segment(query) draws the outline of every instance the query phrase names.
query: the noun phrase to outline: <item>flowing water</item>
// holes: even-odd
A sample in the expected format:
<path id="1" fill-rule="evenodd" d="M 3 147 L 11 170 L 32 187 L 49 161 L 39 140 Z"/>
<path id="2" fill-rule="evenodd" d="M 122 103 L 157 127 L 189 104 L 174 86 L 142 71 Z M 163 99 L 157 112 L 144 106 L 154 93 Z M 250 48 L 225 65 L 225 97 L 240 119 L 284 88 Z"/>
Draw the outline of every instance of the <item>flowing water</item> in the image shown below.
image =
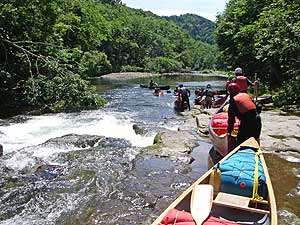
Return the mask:
<path id="1" fill-rule="evenodd" d="M 174 95 L 165 91 L 161 97 L 154 96 L 150 90 L 139 87 L 139 83 L 148 83 L 147 79 L 141 79 L 116 83 L 98 79 L 93 81 L 100 93 L 106 97 L 109 102 L 106 107 L 98 110 L 66 114 L 62 113 L 37 116 L 18 116 L 0 121 L 0 142 L 4 148 L 4 155 L 0 160 L 0 224 L 32 225 L 49 224 L 117 224 L 121 225 L 148 224 L 184 190 L 196 179 L 208 169 L 207 157 L 211 144 L 203 142 L 193 151 L 192 156 L 196 159 L 191 164 L 158 157 L 142 151 L 143 147 L 151 145 L 157 132 L 165 129 L 176 130 L 181 123 L 176 121 L 177 116 L 173 109 Z M 274 188 L 279 198 L 280 215 L 283 221 L 296 221 L 294 215 L 299 216 L 299 201 L 297 206 L 293 206 L 292 201 L 299 198 L 299 163 L 289 164 L 286 173 L 291 172 L 287 177 L 283 171 L 276 170 L 277 167 L 286 164 L 286 160 L 270 155 L 266 161 L 270 160 L 271 176 L 276 177 Z M 162 85 L 171 84 L 172 88 L 180 83 L 184 84 L 192 90 L 191 103 L 194 98 L 193 92 L 195 88 L 204 87 L 209 83 L 217 89 L 223 88 L 224 81 L 214 77 L 202 77 L 198 76 L 188 77 L 163 77 L 156 80 Z M 280 189 L 279 174 L 291 184 Z M 134 125 L 138 127 L 141 132 L 135 133 Z"/>

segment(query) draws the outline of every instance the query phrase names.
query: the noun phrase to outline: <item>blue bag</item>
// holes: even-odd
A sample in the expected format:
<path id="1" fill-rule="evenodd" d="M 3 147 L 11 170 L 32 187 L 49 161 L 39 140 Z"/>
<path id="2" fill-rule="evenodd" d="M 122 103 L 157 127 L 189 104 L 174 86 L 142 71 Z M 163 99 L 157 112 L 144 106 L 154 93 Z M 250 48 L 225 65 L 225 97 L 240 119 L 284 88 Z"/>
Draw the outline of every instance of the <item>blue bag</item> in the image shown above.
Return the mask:
<path id="1" fill-rule="evenodd" d="M 255 159 L 255 151 L 249 148 L 241 150 L 234 154 L 228 159 L 219 165 L 219 169 L 221 170 L 221 184 L 220 191 L 227 193 L 241 195 L 241 196 L 252 197 L 253 187 L 254 181 Z M 259 158 L 258 169 L 258 194 L 265 199 L 267 198 L 267 191 L 266 178 L 264 174 L 260 159 Z"/>

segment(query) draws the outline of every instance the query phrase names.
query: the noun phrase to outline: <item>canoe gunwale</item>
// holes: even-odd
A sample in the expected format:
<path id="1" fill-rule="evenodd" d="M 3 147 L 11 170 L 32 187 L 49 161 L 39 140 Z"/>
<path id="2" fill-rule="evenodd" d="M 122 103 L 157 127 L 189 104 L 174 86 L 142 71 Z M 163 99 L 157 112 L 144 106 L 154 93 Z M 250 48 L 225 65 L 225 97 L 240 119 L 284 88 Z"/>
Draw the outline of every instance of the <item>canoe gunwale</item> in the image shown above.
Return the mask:
<path id="1" fill-rule="evenodd" d="M 199 178 L 184 191 L 183 192 L 179 197 L 168 206 L 166 210 L 150 225 L 158 225 L 162 220 L 169 210 L 177 207 L 181 203 L 185 200 L 188 200 L 194 187 L 199 184 L 209 183 L 209 177 L 213 170 L 213 166 Z M 273 189 L 266 164 L 262 153 L 260 157 L 264 173 L 266 178 L 266 182 L 268 194 L 268 199 L 267 199 L 270 210 L 270 225 L 277 225 L 277 210 L 274 192 Z M 231 156 L 237 152 L 242 148 L 240 147 L 249 147 L 255 149 L 260 150 L 260 148 L 258 144 L 254 138 L 250 138 L 237 147 L 226 155 L 219 163 L 221 163 L 228 159 Z"/>

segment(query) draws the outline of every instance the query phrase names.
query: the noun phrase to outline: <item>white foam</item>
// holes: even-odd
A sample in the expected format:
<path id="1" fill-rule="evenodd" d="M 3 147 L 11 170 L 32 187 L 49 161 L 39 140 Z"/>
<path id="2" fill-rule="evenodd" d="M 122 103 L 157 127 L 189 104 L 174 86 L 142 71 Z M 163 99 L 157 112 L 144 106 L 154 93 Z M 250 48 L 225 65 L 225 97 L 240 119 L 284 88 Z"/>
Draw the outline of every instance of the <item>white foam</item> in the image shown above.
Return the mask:
<path id="1" fill-rule="evenodd" d="M 35 147 L 31 148 L 30 146 L 41 144 L 50 139 L 72 133 L 82 135 L 84 134 L 126 139 L 134 146 L 141 147 L 152 145 L 154 139 L 155 133 L 153 133 L 143 136 L 136 134 L 133 128 L 133 121 L 129 115 L 124 113 L 120 113 L 104 112 L 100 110 L 96 111 L 90 111 L 74 114 L 57 114 L 38 116 L 32 117 L 24 123 L 11 124 L 7 126 L 0 127 L 1 143 L 4 148 L 4 155 L 22 148 L 22 153 L 13 153 L 13 155 L 10 159 L 6 160 L 6 165 L 12 168 L 21 169 L 28 165 L 35 163 L 34 156 L 45 160 L 55 153 L 71 151 L 77 148 L 73 146 L 65 146 L 61 147 L 57 146 Z"/>

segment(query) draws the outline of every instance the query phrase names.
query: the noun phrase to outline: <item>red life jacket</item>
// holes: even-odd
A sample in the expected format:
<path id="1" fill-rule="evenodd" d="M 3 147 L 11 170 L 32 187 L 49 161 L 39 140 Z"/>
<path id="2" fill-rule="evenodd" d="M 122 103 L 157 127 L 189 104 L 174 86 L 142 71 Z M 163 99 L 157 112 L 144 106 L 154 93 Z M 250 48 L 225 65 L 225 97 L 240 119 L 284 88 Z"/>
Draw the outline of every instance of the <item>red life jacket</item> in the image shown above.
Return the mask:
<path id="1" fill-rule="evenodd" d="M 244 114 L 250 110 L 255 109 L 256 109 L 256 105 L 253 102 L 249 95 L 245 93 L 240 93 L 233 97 L 239 112 L 243 115 Z"/>
<path id="2" fill-rule="evenodd" d="M 236 82 L 239 86 L 240 88 L 240 92 L 248 93 L 247 92 L 248 85 L 247 82 L 247 78 L 244 76 L 237 76 L 236 78 Z"/>

